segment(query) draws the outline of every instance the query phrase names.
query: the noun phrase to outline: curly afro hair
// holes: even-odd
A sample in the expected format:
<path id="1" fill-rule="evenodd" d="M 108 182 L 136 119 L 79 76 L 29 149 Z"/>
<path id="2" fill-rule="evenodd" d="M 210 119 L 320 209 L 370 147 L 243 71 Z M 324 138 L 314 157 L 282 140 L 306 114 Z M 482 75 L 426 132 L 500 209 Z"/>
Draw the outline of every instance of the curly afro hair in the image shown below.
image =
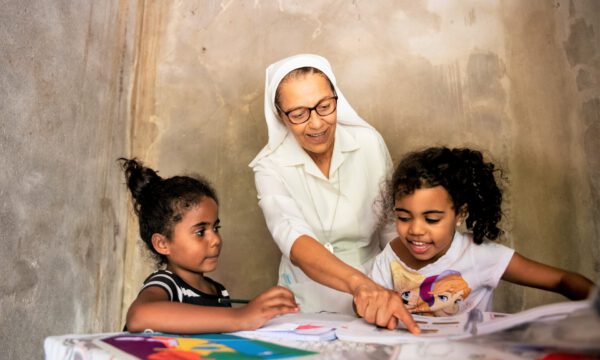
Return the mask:
<path id="1" fill-rule="evenodd" d="M 466 209 L 467 213 L 466 223 L 467 229 L 473 232 L 473 236 L 475 244 L 481 244 L 485 238 L 495 241 L 502 232 L 497 226 L 502 216 L 501 206 L 502 200 L 502 191 L 496 182 L 495 173 L 500 171 L 492 163 L 484 161 L 482 153 L 478 151 L 466 148 L 431 147 L 421 151 L 409 153 L 399 162 L 387 187 L 384 203 L 387 214 L 393 214 L 396 200 L 412 193 L 417 189 L 441 186 L 447 191 L 453 204 L 455 211 Z"/>

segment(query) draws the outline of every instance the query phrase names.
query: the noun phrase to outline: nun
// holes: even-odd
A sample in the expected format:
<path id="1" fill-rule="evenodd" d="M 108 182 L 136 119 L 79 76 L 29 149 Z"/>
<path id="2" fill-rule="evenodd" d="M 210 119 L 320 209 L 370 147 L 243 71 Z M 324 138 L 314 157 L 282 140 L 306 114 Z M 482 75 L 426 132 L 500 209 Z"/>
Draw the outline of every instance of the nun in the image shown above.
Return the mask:
<path id="1" fill-rule="evenodd" d="M 399 295 L 374 283 L 365 273 L 369 271 L 374 257 L 396 234 L 393 222 L 381 223 L 381 189 L 392 166 L 391 157 L 381 135 L 355 112 L 337 85 L 330 63 L 320 55 L 300 54 L 279 61 L 269 66 L 266 71 L 264 109 L 268 132 L 268 142 L 249 165 L 254 171 L 259 205 L 263 212 L 269 231 L 282 253 L 279 269 L 279 285 L 289 288 L 294 294 L 302 312 L 330 312 L 360 315 L 368 322 L 393 329 L 400 320 L 413 332 L 418 332 L 418 328 L 405 308 Z"/>

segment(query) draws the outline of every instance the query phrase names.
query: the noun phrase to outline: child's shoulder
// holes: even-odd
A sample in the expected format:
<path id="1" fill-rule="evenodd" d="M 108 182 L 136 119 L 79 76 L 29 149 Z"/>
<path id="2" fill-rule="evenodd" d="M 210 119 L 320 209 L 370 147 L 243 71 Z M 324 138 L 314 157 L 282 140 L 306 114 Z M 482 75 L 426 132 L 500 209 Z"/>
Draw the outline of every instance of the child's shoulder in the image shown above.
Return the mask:
<path id="1" fill-rule="evenodd" d="M 468 252 L 471 259 L 475 259 L 479 264 L 487 259 L 491 263 L 497 263 L 502 262 L 506 259 L 510 259 L 514 253 L 515 250 L 497 241 L 493 241 L 485 238 L 481 244 L 476 244 L 473 240 L 473 236 L 469 233 L 464 233 L 463 238 L 462 249 L 461 253 Z"/>
<path id="2" fill-rule="evenodd" d="M 177 275 L 170 271 L 162 269 L 159 270 L 156 270 L 149 275 L 148 276 L 144 281 L 144 284 L 151 281 L 161 279 L 165 280 L 169 280 L 176 283 L 178 278 Z"/>
<path id="3" fill-rule="evenodd" d="M 390 261 L 399 259 L 397 255 L 392 247 L 393 240 L 389 242 L 388 242 L 378 255 L 377 253 L 376 257 L 377 261 L 380 261 L 388 262 Z"/>
<path id="4" fill-rule="evenodd" d="M 161 288 L 167 292 L 170 301 L 179 300 L 181 299 L 181 279 L 175 274 L 170 271 L 166 270 L 157 270 L 152 273 L 144 280 L 142 288 L 140 291 L 152 286 L 156 286 Z"/>
<path id="5" fill-rule="evenodd" d="M 168 294 L 170 301 L 189 302 L 187 297 L 201 297 L 203 298 L 216 296 L 211 294 L 200 291 L 187 283 L 176 274 L 168 270 L 156 270 L 145 279 L 142 289 L 152 286 L 157 286 L 163 288 Z M 206 276 L 204 278 L 215 287 L 217 297 L 225 297 L 229 296 L 225 287 L 220 283 Z"/>

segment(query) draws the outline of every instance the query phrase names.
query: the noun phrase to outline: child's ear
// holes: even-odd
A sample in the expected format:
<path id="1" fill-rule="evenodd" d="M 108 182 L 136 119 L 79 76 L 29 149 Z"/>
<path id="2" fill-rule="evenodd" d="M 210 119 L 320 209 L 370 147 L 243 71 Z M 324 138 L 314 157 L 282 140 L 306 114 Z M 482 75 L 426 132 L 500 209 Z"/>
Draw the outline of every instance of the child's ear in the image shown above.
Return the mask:
<path id="1" fill-rule="evenodd" d="M 154 233 L 151 238 L 151 241 L 154 248 L 159 254 L 164 255 L 168 255 L 170 254 L 169 243 L 167 238 L 163 235 L 158 233 Z"/>
<path id="2" fill-rule="evenodd" d="M 457 216 L 457 225 L 463 224 L 468 215 L 468 211 L 467 206 L 465 203 L 459 210 Z"/>

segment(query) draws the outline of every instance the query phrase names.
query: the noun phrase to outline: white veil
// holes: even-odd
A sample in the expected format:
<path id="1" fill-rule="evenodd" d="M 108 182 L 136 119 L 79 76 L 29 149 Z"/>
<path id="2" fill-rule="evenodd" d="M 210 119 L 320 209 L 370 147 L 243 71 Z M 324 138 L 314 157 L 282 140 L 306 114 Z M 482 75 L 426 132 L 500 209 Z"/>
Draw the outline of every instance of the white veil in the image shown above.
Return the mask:
<path id="1" fill-rule="evenodd" d="M 281 60 L 270 65 L 266 70 L 264 105 L 264 111 L 268 129 L 268 143 L 251 162 L 249 166 L 253 168 L 257 161 L 273 152 L 283 141 L 288 132 L 287 128 L 280 120 L 274 102 L 277 88 L 282 79 L 293 70 L 304 67 L 312 67 L 320 70 L 328 77 L 333 85 L 338 98 L 337 107 L 337 122 L 344 125 L 361 126 L 371 128 L 371 126 L 358 115 L 348 102 L 341 91 L 336 84 L 336 80 L 330 65 L 326 59 L 320 56 L 311 54 L 299 54 Z"/>

